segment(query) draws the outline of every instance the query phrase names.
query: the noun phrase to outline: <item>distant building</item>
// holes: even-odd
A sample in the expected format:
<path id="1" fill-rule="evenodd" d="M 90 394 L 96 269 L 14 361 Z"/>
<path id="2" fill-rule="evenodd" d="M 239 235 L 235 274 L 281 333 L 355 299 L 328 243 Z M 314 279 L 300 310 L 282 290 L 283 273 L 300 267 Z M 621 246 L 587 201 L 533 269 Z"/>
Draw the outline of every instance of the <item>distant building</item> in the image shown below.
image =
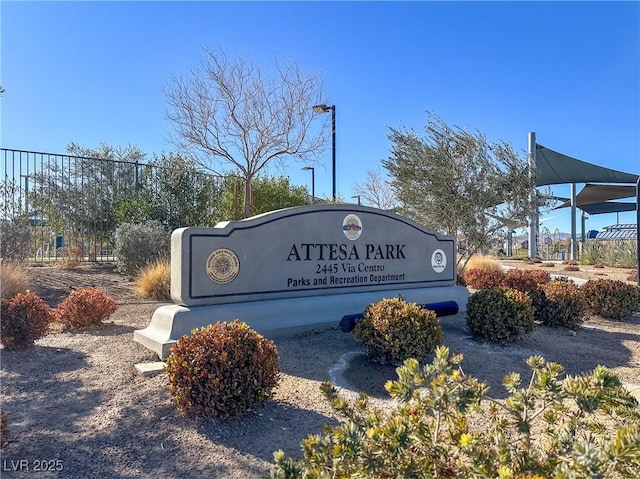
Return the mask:
<path id="1" fill-rule="evenodd" d="M 636 224 L 618 224 L 613 226 L 604 227 L 603 231 L 598 232 L 594 239 L 598 240 L 637 240 L 637 228 Z"/>

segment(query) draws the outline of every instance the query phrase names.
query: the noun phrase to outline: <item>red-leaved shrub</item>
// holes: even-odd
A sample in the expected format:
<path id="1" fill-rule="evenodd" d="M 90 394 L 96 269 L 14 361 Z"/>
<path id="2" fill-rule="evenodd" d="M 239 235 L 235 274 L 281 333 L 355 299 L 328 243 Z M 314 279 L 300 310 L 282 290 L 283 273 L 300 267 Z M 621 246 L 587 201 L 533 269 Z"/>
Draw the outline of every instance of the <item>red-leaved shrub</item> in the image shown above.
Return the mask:
<path id="1" fill-rule="evenodd" d="M 463 276 L 465 284 L 470 287 L 478 290 L 489 289 L 500 286 L 506 274 L 500 270 L 492 270 L 481 268 L 473 268 L 471 269 L 465 269 Z"/>
<path id="2" fill-rule="evenodd" d="M 44 336 L 53 317 L 52 309 L 35 293 L 29 292 L 25 293 L 19 293 L 7 301 L 3 301 L 0 307 L 0 340 L 6 349 L 22 349 L 32 345 L 34 341 Z"/>
<path id="3" fill-rule="evenodd" d="M 75 290 L 59 304 L 55 312 L 56 320 L 68 328 L 80 328 L 99 324 L 117 310 L 117 302 L 105 292 L 96 288 L 90 287 L 86 287 Z"/>
<path id="4" fill-rule="evenodd" d="M 255 405 L 262 403 L 270 396 L 279 378 L 278 353 L 274 342 L 265 338 L 243 322 L 234 319 L 233 323 L 221 322 L 193 331 L 191 335 L 185 335 L 174 344 L 166 364 L 170 392 L 180 412 L 188 415 L 206 417 L 240 417 Z"/>

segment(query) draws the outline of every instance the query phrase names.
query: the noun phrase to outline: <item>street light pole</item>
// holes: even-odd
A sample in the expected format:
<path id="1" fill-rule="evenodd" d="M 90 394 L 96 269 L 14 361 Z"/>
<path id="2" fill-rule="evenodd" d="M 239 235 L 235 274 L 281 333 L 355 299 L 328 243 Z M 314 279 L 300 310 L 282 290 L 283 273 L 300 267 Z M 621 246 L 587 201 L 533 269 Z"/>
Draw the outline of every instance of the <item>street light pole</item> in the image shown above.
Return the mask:
<path id="1" fill-rule="evenodd" d="M 332 193 L 333 201 L 336 202 L 336 120 L 335 105 L 318 104 L 312 107 L 315 113 L 326 113 L 331 111 L 332 115 Z"/>
<path id="2" fill-rule="evenodd" d="M 300 169 L 305 170 L 309 170 L 311 171 L 312 179 L 312 204 L 315 204 L 315 168 L 313 167 L 306 166 Z"/>

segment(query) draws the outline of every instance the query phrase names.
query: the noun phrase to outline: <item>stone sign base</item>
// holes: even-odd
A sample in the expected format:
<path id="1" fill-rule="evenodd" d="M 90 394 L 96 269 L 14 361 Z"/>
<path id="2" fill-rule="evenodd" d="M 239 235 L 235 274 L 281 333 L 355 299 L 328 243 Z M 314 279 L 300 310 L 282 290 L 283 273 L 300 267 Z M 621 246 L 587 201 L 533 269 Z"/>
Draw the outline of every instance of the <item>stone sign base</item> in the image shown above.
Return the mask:
<path id="1" fill-rule="evenodd" d="M 171 347 L 183 335 L 190 334 L 194 328 L 201 328 L 219 321 L 241 320 L 260 333 L 272 338 L 280 336 L 291 335 L 307 330 L 337 326 L 344 316 L 362 313 L 368 305 L 384 298 L 392 298 L 400 295 L 408 301 L 423 304 L 451 301 L 456 301 L 460 312 L 464 312 L 469 294 L 466 288 L 459 286 L 444 286 L 440 287 L 419 288 L 304 297 L 189 307 L 174 305 L 162 306 L 155 311 L 148 327 L 134 332 L 134 340 L 157 353 L 162 361 L 169 356 Z"/>

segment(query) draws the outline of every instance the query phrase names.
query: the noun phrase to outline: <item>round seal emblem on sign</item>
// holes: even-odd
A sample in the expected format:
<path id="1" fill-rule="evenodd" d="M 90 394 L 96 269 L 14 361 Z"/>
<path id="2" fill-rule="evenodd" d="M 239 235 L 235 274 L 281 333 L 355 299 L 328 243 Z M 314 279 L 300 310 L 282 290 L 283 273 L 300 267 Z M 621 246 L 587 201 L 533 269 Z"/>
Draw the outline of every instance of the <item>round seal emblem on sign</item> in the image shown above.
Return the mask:
<path id="1" fill-rule="evenodd" d="M 353 214 L 349 214 L 344 218 L 343 223 L 342 229 L 347 239 L 351 240 L 355 240 L 359 238 L 362 232 L 362 223 L 360 219 L 357 215 Z"/>
<path id="2" fill-rule="evenodd" d="M 235 279 L 239 272 L 239 259 L 235 252 L 226 248 L 221 248 L 212 252 L 209 256 L 206 263 L 206 270 L 207 274 L 212 281 L 219 284 L 225 284 L 229 283 Z"/>
<path id="3" fill-rule="evenodd" d="M 447 259 L 444 251 L 440 249 L 436 249 L 433 253 L 431 259 L 431 265 L 433 269 L 436 273 L 442 273 L 447 265 Z"/>

